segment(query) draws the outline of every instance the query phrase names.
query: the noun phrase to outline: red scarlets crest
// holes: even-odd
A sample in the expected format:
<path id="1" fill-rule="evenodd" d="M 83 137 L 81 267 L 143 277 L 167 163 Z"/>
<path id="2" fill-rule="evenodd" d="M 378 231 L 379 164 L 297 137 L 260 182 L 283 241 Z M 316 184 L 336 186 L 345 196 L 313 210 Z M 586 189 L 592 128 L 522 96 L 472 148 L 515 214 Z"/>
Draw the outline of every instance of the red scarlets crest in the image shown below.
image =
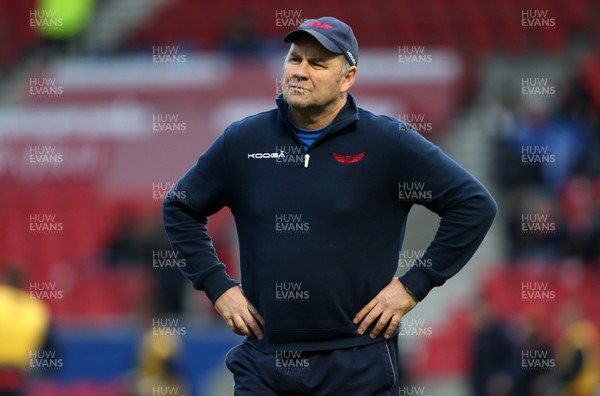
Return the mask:
<path id="1" fill-rule="evenodd" d="M 332 154 L 336 161 L 345 164 L 357 163 L 358 162 L 365 156 L 365 152 L 363 152 L 353 155 L 343 155 L 333 152 Z"/>

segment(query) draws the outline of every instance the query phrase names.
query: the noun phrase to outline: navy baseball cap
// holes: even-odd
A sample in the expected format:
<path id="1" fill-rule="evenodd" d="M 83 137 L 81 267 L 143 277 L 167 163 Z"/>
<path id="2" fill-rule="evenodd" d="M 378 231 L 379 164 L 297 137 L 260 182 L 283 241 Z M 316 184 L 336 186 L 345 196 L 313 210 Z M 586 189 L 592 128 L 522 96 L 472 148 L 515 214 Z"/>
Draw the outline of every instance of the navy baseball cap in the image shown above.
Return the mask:
<path id="1" fill-rule="evenodd" d="M 358 62 L 358 46 L 357 41 L 350 26 L 339 20 L 333 17 L 322 17 L 317 19 L 307 19 L 294 30 L 285 35 L 283 41 L 289 43 L 293 42 L 302 32 L 307 33 L 314 37 L 321 45 L 331 52 L 344 55 L 351 66 L 356 66 Z"/>

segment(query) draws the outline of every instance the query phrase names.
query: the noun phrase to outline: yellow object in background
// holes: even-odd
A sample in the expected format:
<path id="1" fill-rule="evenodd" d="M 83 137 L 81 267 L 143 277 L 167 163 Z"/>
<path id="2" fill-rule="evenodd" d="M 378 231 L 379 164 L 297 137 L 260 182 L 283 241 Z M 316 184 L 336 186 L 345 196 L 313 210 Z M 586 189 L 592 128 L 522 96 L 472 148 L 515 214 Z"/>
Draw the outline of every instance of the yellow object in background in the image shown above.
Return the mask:
<path id="1" fill-rule="evenodd" d="M 135 396 L 141 396 L 155 394 L 160 389 L 161 394 L 178 395 L 188 395 L 188 388 L 181 375 L 176 368 L 180 355 L 182 347 L 182 343 L 179 337 L 172 335 L 157 335 L 157 328 L 154 327 L 144 333 L 140 347 L 136 381 L 135 386 Z M 159 334 L 163 333 L 158 331 Z"/>
<path id="2" fill-rule="evenodd" d="M 36 299 L 32 299 L 27 292 L 10 286 L 0 285 L 0 367 L 14 368 L 26 371 L 29 366 L 30 353 L 42 347 L 50 321 L 50 313 L 46 304 Z"/>
<path id="3" fill-rule="evenodd" d="M 68 39 L 75 36 L 85 29 L 89 22 L 94 10 L 95 0 L 39 0 L 36 9 L 36 25 L 40 34 L 48 38 L 57 39 Z"/>
<path id="4" fill-rule="evenodd" d="M 580 352 L 583 358 L 583 364 L 576 376 L 569 381 L 566 387 L 567 395 L 572 396 L 587 396 L 595 394 L 600 384 L 600 348 L 598 332 L 593 323 L 583 320 L 579 320 L 568 327 L 560 338 L 558 344 L 557 352 L 558 364 L 559 369 L 567 369 L 572 363 L 575 353 Z"/>

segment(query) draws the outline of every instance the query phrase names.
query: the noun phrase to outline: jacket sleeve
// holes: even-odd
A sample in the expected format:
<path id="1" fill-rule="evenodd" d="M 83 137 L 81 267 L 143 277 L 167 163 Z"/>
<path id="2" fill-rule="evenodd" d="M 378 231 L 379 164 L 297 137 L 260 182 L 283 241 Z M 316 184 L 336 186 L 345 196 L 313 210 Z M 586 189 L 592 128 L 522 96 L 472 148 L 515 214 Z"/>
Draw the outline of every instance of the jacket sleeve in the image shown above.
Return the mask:
<path id="1" fill-rule="evenodd" d="M 433 287 L 439 286 L 458 272 L 468 261 L 476 251 L 492 224 L 497 211 L 496 203 L 484 186 L 468 172 L 445 154 L 436 146 L 424 138 L 408 125 L 399 135 L 402 155 L 400 168 L 412 170 L 409 172 L 401 171 L 401 182 L 418 183 L 425 192 L 430 194 L 427 200 L 412 203 L 421 204 L 439 215 L 441 219 L 435 236 L 421 258 L 416 260 L 414 266 L 400 278 L 404 285 L 420 300 L 426 297 Z"/>
<path id="2" fill-rule="evenodd" d="M 208 217 L 227 205 L 227 165 L 224 142 L 225 138 L 223 133 L 200 157 L 197 162 L 176 184 L 167 195 L 163 203 L 163 223 L 169 239 L 173 248 L 181 258 L 185 259 L 185 265 L 181 265 L 180 269 L 184 276 L 191 280 L 195 288 L 204 291 L 213 304 L 222 293 L 239 282 L 230 278 L 225 269 L 225 265 L 220 263 L 210 237 L 207 231 Z"/>

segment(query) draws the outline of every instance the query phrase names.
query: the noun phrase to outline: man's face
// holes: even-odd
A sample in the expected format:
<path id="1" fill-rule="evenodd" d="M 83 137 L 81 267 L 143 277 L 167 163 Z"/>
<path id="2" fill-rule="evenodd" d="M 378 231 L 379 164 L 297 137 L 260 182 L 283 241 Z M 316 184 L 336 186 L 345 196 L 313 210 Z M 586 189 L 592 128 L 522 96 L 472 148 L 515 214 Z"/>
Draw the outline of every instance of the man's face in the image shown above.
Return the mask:
<path id="1" fill-rule="evenodd" d="M 284 63 L 283 87 L 283 98 L 295 109 L 322 109 L 342 99 L 343 93 L 348 91 L 352 84 L 346 75 L 342 75 L 344 55 L 335 54 L 327 50 L 310 35 L 306 34 L 298 38 L 291 46 Z"/>

